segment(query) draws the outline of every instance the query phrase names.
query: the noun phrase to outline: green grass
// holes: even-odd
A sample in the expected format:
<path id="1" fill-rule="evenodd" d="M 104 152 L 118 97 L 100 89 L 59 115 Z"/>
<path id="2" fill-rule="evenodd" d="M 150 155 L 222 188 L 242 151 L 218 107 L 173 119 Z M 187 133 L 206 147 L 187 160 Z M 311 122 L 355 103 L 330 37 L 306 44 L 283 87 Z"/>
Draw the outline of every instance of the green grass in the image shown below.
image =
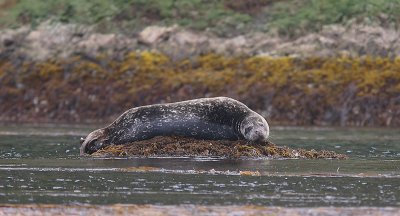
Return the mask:
<path id="1" fill-rule="evenodd" d="M 276 31 L 284 35 L 296 35 L 319 30 L 325 25 L 338 23 L 345 24 L 352 22 L 359 22 L 364 23 L 375 22 L 384 26 L 391 26 L 398 27 L 400 20 L 400 0 L 248 0 L 241 2 L 232 2 L 236 0 L 113 0 L 24 0 L 0 0 L 0 27 L 16 27 L 26 24 L 35 26 L 44 21 L 50 19 L 55 22 L 88 24 L 97 26 L 98 30 L 107 32 L 114 31 L 130 34 L 149 25 L 171 25 L 176 24 L 196 30 L 208 30 L 223 36 L 227 36 L 254 31 Z M 236 8 L 231 9 L 228 3 L 235 4 Z M 249 2 L 255 3 L 245 5 Z"/>
<path id="2" fill-rule="evenodd" d="M 335 24 L 343 24 L 345 25 L 352 22 L 364 23 L 365 24 L 376 23 L 386 27 L 396 27 L 397 29 L 400 21 L 400 0 L 300 0 L 296 1 L 291 1 L 292 5 L 287 2 L 279 2 L 275 4 L 271 8 L 267 8 L 265 12 L 270 13 L 269 22 L 265 25 L 269 28 L 275 28 L 282 34 L 297 34 L 312 31 L 319 31 L 324 25 Z"/>
<path id="3" fill-rule="evenodd" d="M 117 0 L 113 1 L 109 0 L 88 0 L 84 1 L 78 0 L 19 0 L 16 4 L 6 8 L 0 8 L 2 16 L 0 20 L 1 27 L 17 27 L 24 24 L 29 24 L 36 27 L 40 22 L 50 19 L 57 22 L 69 23 L 94 24 L 99 25 L 101 30 L 106 31 L 120 31 L 128 33 L 152 24 L 163 25 L 170 25 L 177 24 L 197 30 L 204 30 L 208 27 L 221 33 L 220 29 L 236 28 L 235 24 L 250 22 L 251 18 L 248 14 L 240 13 L 225 8 L 222 0 L 161 0 Z M 4 3 L 12 0 L 2 0 L 0 3 Z"/>
<path id="4" fill-rule="evenodd" d="M 17 26 L 23 24 L 30 24 L 34 26 L 45 20 L 50 19 L 61 22 L 70 23 L 94 24 L 106 19 L 112 18 L 122 10 L 117 6 L 124 6 L 116 4 L 112 1 L 100 0 L 90 0 L 86 1 L 74 0 L 20 0 L 15 5 L 8 9 L 4 18 L 1 23 L 4 26 Z"/>

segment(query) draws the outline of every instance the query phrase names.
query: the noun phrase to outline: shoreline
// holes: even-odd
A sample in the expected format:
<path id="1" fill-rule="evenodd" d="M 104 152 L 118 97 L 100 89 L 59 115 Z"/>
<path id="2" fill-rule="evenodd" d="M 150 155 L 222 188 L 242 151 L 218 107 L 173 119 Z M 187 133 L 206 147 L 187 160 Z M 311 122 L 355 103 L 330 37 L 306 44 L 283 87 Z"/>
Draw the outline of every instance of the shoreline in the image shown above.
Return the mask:
<path id="1" fill-rule="evenodd" d="M 78 55 L 65 60 L 56 59 L 38 62 L 25 59 L 16 61 L 4 59 L 0 64 L 0 79 L 3 85 L 0 94 L 0 121 L 17 122 L 105 122 L 111 122 L 127 109 L 150 104 L 174 102 L 205 97 L 227 96 L 240 101 L 264 117 L 269 122 L 287 123 L 291 125 L 374 126 L 400 126 L 399 72 L 400 58 L 395 59 L 366 57 L 362 58 L 339 57 L 335 58 L 315 58 L 300 59 L 285 57 L 274 58 L 266 57 L 227 57 L 210 53 L 195 58 L 175 62 L 161 53 L 144 51 L 128 53 L 122 60 L 112 56 L 99 57 L 94 61 Z"/>
<path id="2" fill-rule="evenodd" d="M 326 26 L 319 32 L 290 39 L 259 32 L 254 32 L 229 38 L 219 37 L 206 32 L 198 32 L 178 26 L 149 26 L 137 34 L 129 36 L 117 33 L 98 33 L 89 26 L 44 22 L 35 28 L 27 27 L 0 30 L 0 81 L 2 88 L 0 95 L 0 122 L 10 122 L 99 123 L 112 121 L 128 108 L 157 103 L 172 102 L 204 97 L 227 96 L 241 101 L 270 121 L 285 125 L 308 126 L 383 126 L 400 127 L 400 77 L 398 72 L 400 63 L 400 45 L 396 30 L 373 26 L 354 24 L 348 26 L 334 25 Z"/>

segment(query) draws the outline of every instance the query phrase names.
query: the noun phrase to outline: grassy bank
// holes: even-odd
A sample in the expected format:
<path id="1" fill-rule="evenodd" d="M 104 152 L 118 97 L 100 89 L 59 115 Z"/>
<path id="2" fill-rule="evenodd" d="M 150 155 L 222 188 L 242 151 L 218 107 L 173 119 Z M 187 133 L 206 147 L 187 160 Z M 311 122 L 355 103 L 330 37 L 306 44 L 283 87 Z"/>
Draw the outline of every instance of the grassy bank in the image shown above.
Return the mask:
<path id="1" fill-rule="evenodd" d="M 110 121 L 128 108 L 153 103 L 177 101 L 200 97 L 227 96 L 240 100 L 266 117 L 269 121 L 297 125 L 347 125 L 400 126 L 400 59 L 376 58 L 350 58 L 346 57 L 332 58 L 314 58 L 298 59 L 283 57 L 276 58 L 266 57 L 226 57 L 210 54 L 175 62 L 160 54 L 147 52 L 129 54 L 122 58 L 115 58 L 100 55 L 96 58 L 86 58 L 82 56 L 75 56 L 64 60 L 56 59 L 38 62 L 20 59 L 16 60 L 0 59 L 0 81 L 2 89 L 0 93 L 0 121 L 66 121 L 71 122 L 94 121 Z"/>
<path id="2" fill-rule="evenodd" d="M 50 19 L 56 22 L 95 25 L 99 31 L 108 32 L 120 32 L 131 34 L 140 30 L 149 25 L 170 25 L 177 24 L 184 27 L 202 31 L 211 31 L 221 36 L 228 36 L 245 33 L 251 31 L 278 32 L 284 35 L 292 36 L 319 30 L 325 25 L 334 24 L 364 23 L 368 24 L 373 22 L 385 27 L 398 27 L 400 19 L 400 2 L 396 0 L 277 0 L 248 0 L 244 1 L 226 0 L 209 1 L 205 0 L 165 0 L 161 1 L 155 0 L 118 0 L 114 1 L 102 0 L 81 1 L 77 0 L 31 0 L 27 1 L 19 0 L 0 0 L 1 27 L 14 27 L 28 24 L 34 26 L 46 20 Z"/>

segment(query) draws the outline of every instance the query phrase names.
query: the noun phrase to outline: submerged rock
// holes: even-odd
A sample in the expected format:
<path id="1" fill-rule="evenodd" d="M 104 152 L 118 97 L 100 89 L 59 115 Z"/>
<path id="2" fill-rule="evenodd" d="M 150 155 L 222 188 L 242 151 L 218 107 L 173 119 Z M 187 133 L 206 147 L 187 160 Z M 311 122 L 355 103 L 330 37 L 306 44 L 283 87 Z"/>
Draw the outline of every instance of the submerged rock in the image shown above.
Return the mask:
<path id="1" fill-rule="evenodd" d="M 346 155 L 335 153 L 337 152 L 323 150 L 319 151 L 315 150 L 294 149 L 278 146 L 270 142 L 255 145 L 243 140 L 232 141 L 226 140 L 199 140 L 191 138 L 172 136 L 174 137 L 167 137 L 160 136 L 147 140 L 139 141 L 123 145 L 114 145 L 108 146 L 92 154 L 92 156 L 101 157 L 120 157 L 141 156 L 145 157 L 166 156 L 193 156 L 216 157 L 239 158 L 239 157 L 254 158 L 266 157 L 279 158 L 299 158 L 316 159 L 320 158 L 339 159 L 348 159 Z"/>

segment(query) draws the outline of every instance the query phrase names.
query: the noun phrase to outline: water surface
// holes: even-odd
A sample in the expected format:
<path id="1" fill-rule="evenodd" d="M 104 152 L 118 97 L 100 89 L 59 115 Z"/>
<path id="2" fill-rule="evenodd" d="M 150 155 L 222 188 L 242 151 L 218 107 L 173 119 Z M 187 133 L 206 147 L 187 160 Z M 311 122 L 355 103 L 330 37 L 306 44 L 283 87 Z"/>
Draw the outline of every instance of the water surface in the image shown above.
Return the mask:
<path id="1" fill-rule="evenodd" d="M 263 159 L 254 160 L 242 159 L 235 160 L 219 158 L 91 158 L 79 156 L 79 138 L 94 129 L 94 126 L 52 125 L 1 125 L 0 130 L 0 203 L 105 204 L 112 204 L 116 203 L 169 205 L 180 204 L 221 205 L 242 205 L 249 204 L 269 206 L 311 207 L 322 206 L 400 206 L 400 129 L 376 128 L 279 127 L 272 127 L 272 142 L 290 147 L 320 150 L 324 149 L 346 154 L 351 158 L 347 160 Z"/>

